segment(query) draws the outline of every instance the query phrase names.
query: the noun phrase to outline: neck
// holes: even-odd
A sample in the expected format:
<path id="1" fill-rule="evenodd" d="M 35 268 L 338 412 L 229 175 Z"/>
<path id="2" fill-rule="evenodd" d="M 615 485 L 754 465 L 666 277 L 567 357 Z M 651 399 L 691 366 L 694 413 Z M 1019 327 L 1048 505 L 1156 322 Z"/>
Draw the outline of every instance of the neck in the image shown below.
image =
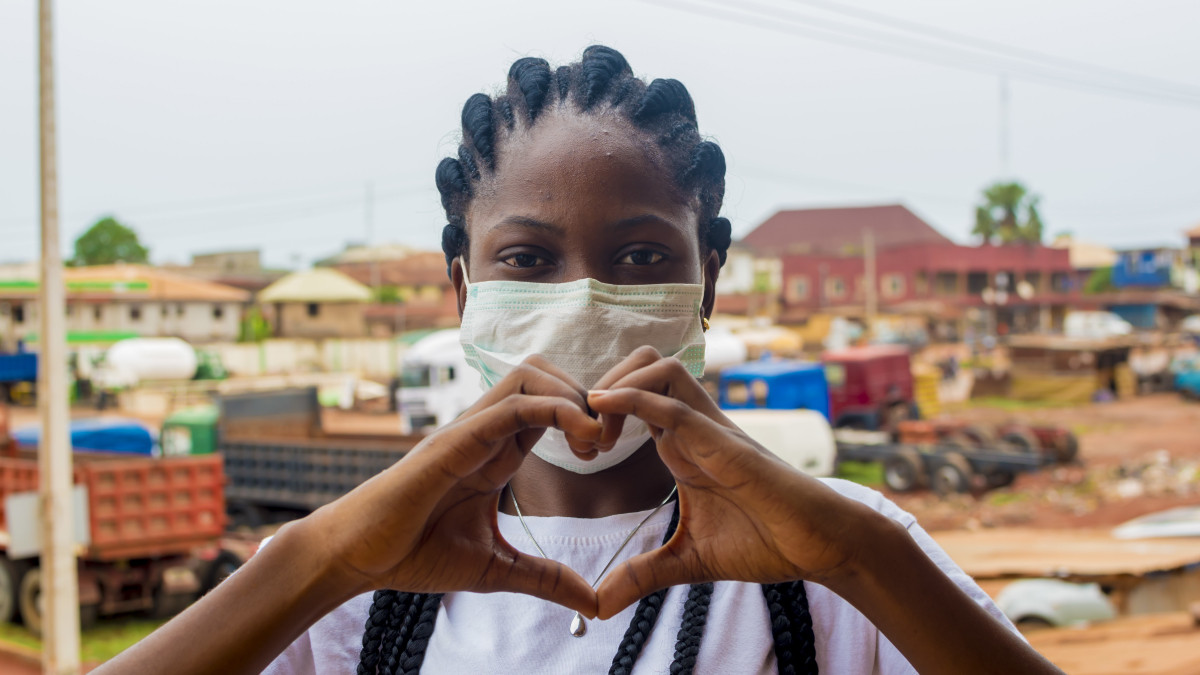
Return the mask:
<path id="1" fill-rule="evenodd" d="M 608 469 L 592 474 L 578 474 L 553 465 L 530 453 L 511 481 L 512 489 L 518 496 L 523 514 L 531 516 L 561 516 L 579 518 L 599 518 L 618 514 L 649 510 L 659 505 L 675 485 L 675 480 L 657 453 L 654 441 L 650 440 L 626 460 Z M 517 515 L 507 494 L 501 501 L 500 510 L 509 515 Z"/>

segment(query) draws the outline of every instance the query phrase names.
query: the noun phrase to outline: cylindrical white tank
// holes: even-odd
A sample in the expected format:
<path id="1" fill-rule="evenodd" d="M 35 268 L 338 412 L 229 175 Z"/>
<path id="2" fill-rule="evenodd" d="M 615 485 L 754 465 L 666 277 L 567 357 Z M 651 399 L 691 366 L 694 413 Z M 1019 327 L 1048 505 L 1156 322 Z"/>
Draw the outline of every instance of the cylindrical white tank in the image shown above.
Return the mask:
<path id="1" fill-rule="evenodd" d="M 743 363 L 747 360 L 748 356 L 747 346 L 743 340 L 726 328 L 715 327 L 705 334 L 705 371 L 711 373 L 717 372 L 726 367 Z"/>
<path id="2" fill-rule="evenodd" d="M 722 411 L 730 420 L 755 441 L 796 469 L 815 476 L 829 476 L 833 474 L 836 455 L 836 444 L 829 423 L 821 413 L 810 410 L 743 409 Z"/>
<path id="3" fill-rule="evenodd" d="M 136 381 L 153 380 L 186 380 L 195 377 L 198 363 L 195 351 L 187 342 L 178 338 L 133 338 L 116 342 L 108 350 L 105 357 L 105 367 L 126 376 L 132 376 Z"/>

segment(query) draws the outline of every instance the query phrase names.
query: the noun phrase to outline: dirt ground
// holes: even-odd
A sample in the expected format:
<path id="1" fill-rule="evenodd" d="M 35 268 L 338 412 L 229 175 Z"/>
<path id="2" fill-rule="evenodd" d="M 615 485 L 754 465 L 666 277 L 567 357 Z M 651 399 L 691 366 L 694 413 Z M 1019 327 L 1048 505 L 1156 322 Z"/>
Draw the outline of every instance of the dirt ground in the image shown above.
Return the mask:
<path id="1" fill-rule="evenodd" d="M 986 424 L 1014 420 L 1035 424 L 1057 424 L 1071 429 L 1080 440 L 1079 464 L 1019 475 L 1012 486 L 980 495 L 965 495 L 944 499 L 928 492 L 888 495 L 916 517 L 929 530 L 1007 526 L 1042 528 L 1112 527 L 1139 516 L 1178 506 L 1200 504 L 1200 404 L 1184 401 L 1174 394 L 1157 394 L 1124 401 L 1068 407 L 1031 408 L 1017 405 L 974 405 L 949 413 L 953 417 Z"/>

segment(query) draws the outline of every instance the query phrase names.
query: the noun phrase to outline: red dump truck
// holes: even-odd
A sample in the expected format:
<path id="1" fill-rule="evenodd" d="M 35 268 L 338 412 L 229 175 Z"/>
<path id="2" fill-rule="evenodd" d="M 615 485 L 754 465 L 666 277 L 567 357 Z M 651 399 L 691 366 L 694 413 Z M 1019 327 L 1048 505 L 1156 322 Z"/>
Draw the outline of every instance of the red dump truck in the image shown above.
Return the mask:
<path id="1" fill-rule="evenodd" d="M 210 585 L 213 563 L 221 559 L 219 544 L 226 523 L 222 458 L 217 455 L 170 458 L 135 457 L 76 453 L 74 471 L 76 510 L 86 523 L 86 533 L 76 532 L 81 622 L 86 626 L 100 616 L 135 611 L 148 611 L 163 618 L 182 610 Z M 36 495 L 39 471 L 35 454 L 8 447 L 0 461 L 0 622 L 20 618 L 34 633 L 41 631 L 41 579 L 37 549 L 19 541 L 36 528 Z"/>

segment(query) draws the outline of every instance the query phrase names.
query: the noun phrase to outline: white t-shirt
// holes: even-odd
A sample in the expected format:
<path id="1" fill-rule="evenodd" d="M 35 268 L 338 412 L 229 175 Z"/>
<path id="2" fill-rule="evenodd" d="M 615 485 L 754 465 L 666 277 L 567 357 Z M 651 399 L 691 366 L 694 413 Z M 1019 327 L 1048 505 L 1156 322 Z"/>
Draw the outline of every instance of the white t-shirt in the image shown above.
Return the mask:
<path id="1" fill-rule="evenodd" d="M 451 593 L 444 596 L 421 670 L 422 675 L 458 675 L 464 673 L 606 673 L 630 623 L 636 604 L 607 621 L 589 620 L 586 635 L 578 639 L 568 633 L 574 611 L 524 594 Z M 715 585 L 694 675 L 773 674 L 777 672 L 769 614 L 760 584 L 718 581 Z M 816 658 L 821 672 L 836 675 L 896 675 L 916 673 L 896 648 L 855 608 L 823 586 L 805 582 L 813 624 Z M 343 675 L 356 672 L 371 596 L 368 592 L 350 600 L 314 624 L 263 672 L 272 675 Z M 526 517 L 527 525 L 548 556 L 571 567 L 591 582 L 627 535 L 649 511 L 594 519 L 555 517 Z M 827 485 L 903 524 L 919 545 L 954 582 L 998 620 L 1013 627 L 986 594 L 937 545 L 910 515 L 873 490 L 839 479 L 822 479 Z M 688 588 L 670 588 L 656 623 L 633 670 L 633 675 L 669 673 Z M 618 558 L 618 562 L 660 546 L 671 516 L 671 505 L 666 506 L 641 528 Z M 532 556 L 538 554 L 516 517 L 499 514 L 499 527 L 503 537 L 519 550 Z"/>

